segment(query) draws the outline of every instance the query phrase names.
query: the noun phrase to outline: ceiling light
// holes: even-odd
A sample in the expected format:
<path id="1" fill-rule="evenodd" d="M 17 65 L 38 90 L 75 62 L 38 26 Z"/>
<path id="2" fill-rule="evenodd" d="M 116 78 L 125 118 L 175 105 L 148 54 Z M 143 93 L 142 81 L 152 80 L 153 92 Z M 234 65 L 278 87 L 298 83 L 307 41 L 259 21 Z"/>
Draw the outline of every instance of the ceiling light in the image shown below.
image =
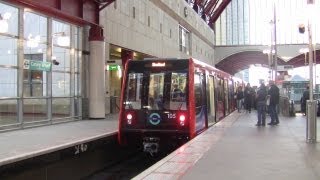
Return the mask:
<path id="1" fill-rule="evenodd" d="M 66 47 L 70 46 L 70 37 L 68 36 L 63 32 L 62 35 L 57 37 L 57 43 L 59 46 L 63 46 Z"/>
<path id="2" fill-rule="evenodd" d="M 2 16 L 0 13 L 0 33 L 7 33 L 8 31 L 9 26 L 7 20 L 3 17 Z"/>

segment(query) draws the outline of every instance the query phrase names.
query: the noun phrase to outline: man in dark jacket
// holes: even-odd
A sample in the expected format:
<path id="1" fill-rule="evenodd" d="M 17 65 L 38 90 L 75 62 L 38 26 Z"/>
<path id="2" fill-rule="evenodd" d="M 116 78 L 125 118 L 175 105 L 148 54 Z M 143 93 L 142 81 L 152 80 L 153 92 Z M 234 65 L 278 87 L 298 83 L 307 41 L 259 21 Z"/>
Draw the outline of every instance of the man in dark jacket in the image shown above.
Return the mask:
<path id="1" fill-rule="evenodd" d="M 269 88 L 268 94 L 270 97 L 269 111 L 271 119 L 271 122 L 267 124 L 270 125 L 275 125 L 279 124 L 279 120 L 277 110 L 276 111 L 278 103 L 279 105 L 279 99 L 280 97 L 279 92 L 279 88 L 275 85 L 273 81 L 269 81 L 270 89 Z"/>
<path id="2" fill-rule="evenodd" d="M 258 120 L 256 126 L 265 126 L 266 110 L 266 104 L 267 90 L 265 85 L 263 84 L 265 83 L 261 83 L 261 84 L 257 92 L 256 98 L 257 104 Z"/>
<path id="3" fill-rule="evenodd" d="M 247 112 L 251 113 L 252 99 L 253 90 L 251 86 L 250 87 L 250 83 L 247 83 L 247 85 L 244 90 L 244 100 L 245 108 Z"/>

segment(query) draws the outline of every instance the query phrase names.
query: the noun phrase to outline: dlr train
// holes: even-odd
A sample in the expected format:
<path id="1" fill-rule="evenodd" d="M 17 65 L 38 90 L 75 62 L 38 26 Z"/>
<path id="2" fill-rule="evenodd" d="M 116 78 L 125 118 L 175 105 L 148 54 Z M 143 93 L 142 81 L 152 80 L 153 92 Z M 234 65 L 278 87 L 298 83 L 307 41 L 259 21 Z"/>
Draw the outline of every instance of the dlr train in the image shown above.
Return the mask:
<path id="1" fill-rule="evenodd" d="M 120 104 L 119 124 L 118 139 L 120 144 L 143 147 L 144 151 L 152 154 L 156 154 L 160 148 L 164 148 L 170 145 L 178 145 L 187 141 L 203 131 L 211 125 L 217 122 L 235 110 L 236 104 L 234 96 L 237 86 L 242 86 L 243 82 L 239 79 L 232 77 L 231 75 L 202 62 L 191 58 L 192 59 L 157 59 L 129 60 L 126 64 L 122 84 L 122 88 Z"/>

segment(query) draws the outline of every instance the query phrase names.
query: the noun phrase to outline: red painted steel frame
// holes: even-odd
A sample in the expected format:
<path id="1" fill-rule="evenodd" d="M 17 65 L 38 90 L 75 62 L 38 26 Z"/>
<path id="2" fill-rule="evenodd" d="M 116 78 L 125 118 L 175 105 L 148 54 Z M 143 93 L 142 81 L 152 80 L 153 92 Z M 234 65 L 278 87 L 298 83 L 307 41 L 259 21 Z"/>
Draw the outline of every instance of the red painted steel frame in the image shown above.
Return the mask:
<path id="1" fill-rule="evenodd" d="M 90 25 L 94 25 L 98 26 L 99 22 L 99 4 L 98 4 L 91 0 L 84 1 L 80 0 L 7 0 L 7 2 L 23 6 L 42 13 L 52 17 L 60 19 L 74 24 L 81 25 L 89 24 Z"/>
<path id="2" fill-rule="evenodd" d="M 122 79 L 122 85 L 121 92 L 120 103 L 119 107 L 120 109 L 118 123 L 119 123 L 118 126 L 118 142 L 122 145 L 126 143 L 124 142 L 123 141 L 121 137 L 122 135 L 121 129 L 121 126 L 123 118 L 122 119 L 124 111 L 123 103 L 124 105 L 123 101 L 125 90 L 125 85 L 127 77 L 126 75 L 127 73 L 127 69 L 128 63 L 132 60 L 128 60 L 125 65 L 124 71 Z"/>
<path id="3" fill-rule="evenodd" d="M 195 122 L 196 124 L 195 107 L 194 90 L 194 76 L 195 66 L 193 60 L 194 59 L 189 59 L 189 70 L 188 74 L 189 78 L 189 86 L 188 84 L 189 91 L 189 122 L 190 120 L 189 127 L 190 136 L 191 140 L 194 136 L 195 138 L 196 133 Z"/>

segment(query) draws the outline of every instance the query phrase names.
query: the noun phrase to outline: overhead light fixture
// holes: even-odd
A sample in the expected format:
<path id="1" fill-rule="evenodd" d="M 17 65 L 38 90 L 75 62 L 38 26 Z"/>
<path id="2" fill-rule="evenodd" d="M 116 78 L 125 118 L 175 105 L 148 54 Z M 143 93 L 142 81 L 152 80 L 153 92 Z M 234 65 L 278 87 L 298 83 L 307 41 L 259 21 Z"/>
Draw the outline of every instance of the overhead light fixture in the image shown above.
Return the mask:
<path id="1" fill-rule="evenodd" d="M 60 46 L 66 47 L 70 46 L 70 37 L 65 34 L 65 32 L 62 32 L 60 36 L 59 34 L 57 37 L 57 44 Z"/>
<path id="2" fill-rule="evenodd" d="M 7 33 L 9 28 L 8 21 L 7 23 L 7 18 L 11 18 L 10 17 L 8 12 L 8 16 L 7 14 L 6 12 L 4 18 L 1 13 L 0 16 L 0 33 Z"/>
<path id="3" fill-rule="evenodd" d="M 301 48 L 300 50 L 299 48 L 299 53 L 308 53 L 309 52 L 309 48 Z"/>
<path id="4" fill-rule="evenodd" d="M 38 46 L 40 42 L 40 35 L 38 35 L 33 38 L 31 33 L 30 35 L 29 33 L 27 43 L 27 47 L 34 48 L 38 47 Z"/>

